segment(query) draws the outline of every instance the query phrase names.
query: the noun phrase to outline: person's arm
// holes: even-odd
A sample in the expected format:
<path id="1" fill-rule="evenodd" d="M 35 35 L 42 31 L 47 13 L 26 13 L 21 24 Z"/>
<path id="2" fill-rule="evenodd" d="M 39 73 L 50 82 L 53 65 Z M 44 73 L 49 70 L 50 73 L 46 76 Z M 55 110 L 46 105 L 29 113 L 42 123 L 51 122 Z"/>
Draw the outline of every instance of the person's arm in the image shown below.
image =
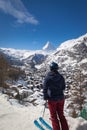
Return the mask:
<path id="1" fill-rule="evenodd" d="M 43 92 L 44 100 L 48 100 L 49 98 L 47 91 L 48 89 L 48 79 L 46 77 L 43 84 Z"/>

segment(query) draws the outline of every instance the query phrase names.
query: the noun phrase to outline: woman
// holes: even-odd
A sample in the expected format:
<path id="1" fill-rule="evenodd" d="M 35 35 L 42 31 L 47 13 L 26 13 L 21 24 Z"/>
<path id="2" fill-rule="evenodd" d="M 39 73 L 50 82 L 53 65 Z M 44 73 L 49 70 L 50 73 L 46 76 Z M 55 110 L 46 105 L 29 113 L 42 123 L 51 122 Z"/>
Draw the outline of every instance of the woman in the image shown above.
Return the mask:
<path id="1" fill-rule="evenodd" d="M 45 78 L 43 88 L 44 100 L 47 100 L 48 102 L 48 106 L 50 113 L 52 123 L 53 129 L 54 130 L 60 130 L 62 127 L 62 130 L 69 130 L 69 128 L 66 120 L 64 114 L 63 109 L 64 111 L 64 95 L 63 91 L 65 90 L 65 81 L 63 77 L 58 71 L 58 64 L 54 62 L 53 61 L 50 65 L 50 72 L 48 72 L 47 76 Z"/>

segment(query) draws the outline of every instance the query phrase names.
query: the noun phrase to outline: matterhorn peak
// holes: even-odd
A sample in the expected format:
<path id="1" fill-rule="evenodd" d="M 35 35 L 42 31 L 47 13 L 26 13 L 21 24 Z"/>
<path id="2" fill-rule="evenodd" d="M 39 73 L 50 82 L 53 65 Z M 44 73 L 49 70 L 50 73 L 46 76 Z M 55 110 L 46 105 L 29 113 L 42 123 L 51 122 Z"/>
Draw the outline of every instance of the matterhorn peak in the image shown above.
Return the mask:
<path id="1" fill-rule="evenodd" d="M 42 49 L 45 51 L 54 51 L 55 49 L 55 48 L 48 40 L 47 43 L 45 45 Z"/>

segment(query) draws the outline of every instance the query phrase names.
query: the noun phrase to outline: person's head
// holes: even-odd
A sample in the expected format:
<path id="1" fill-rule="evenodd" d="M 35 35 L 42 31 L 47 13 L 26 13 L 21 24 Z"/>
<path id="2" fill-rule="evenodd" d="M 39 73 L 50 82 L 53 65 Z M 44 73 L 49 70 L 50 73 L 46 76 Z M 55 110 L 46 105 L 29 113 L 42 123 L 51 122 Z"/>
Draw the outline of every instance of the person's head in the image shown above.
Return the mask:
<path id="1" fill-rule="evenodd" d="M 50 70 L 53 71 L 57 71 L 59 68 L 57 63 L 53 62 L 50 64 Z"/>

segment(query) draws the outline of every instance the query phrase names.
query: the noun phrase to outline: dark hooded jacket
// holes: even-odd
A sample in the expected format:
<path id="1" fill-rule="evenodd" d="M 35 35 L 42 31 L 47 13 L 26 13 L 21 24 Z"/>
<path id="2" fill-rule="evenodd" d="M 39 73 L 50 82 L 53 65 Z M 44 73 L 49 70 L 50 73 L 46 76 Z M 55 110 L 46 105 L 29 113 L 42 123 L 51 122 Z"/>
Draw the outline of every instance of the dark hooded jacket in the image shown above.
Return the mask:
<path id="1" fill-rule="evenodd" d="M 65 90 L 65 81 L 62 75 L 57 71 L 56 72 L 50 71 L 47 75 L 44 81 L 43 89 L 44 99 L 45 100 L 51 100 L 56 101 L 64 99 L 64 95 L 63 90 Z"/>

